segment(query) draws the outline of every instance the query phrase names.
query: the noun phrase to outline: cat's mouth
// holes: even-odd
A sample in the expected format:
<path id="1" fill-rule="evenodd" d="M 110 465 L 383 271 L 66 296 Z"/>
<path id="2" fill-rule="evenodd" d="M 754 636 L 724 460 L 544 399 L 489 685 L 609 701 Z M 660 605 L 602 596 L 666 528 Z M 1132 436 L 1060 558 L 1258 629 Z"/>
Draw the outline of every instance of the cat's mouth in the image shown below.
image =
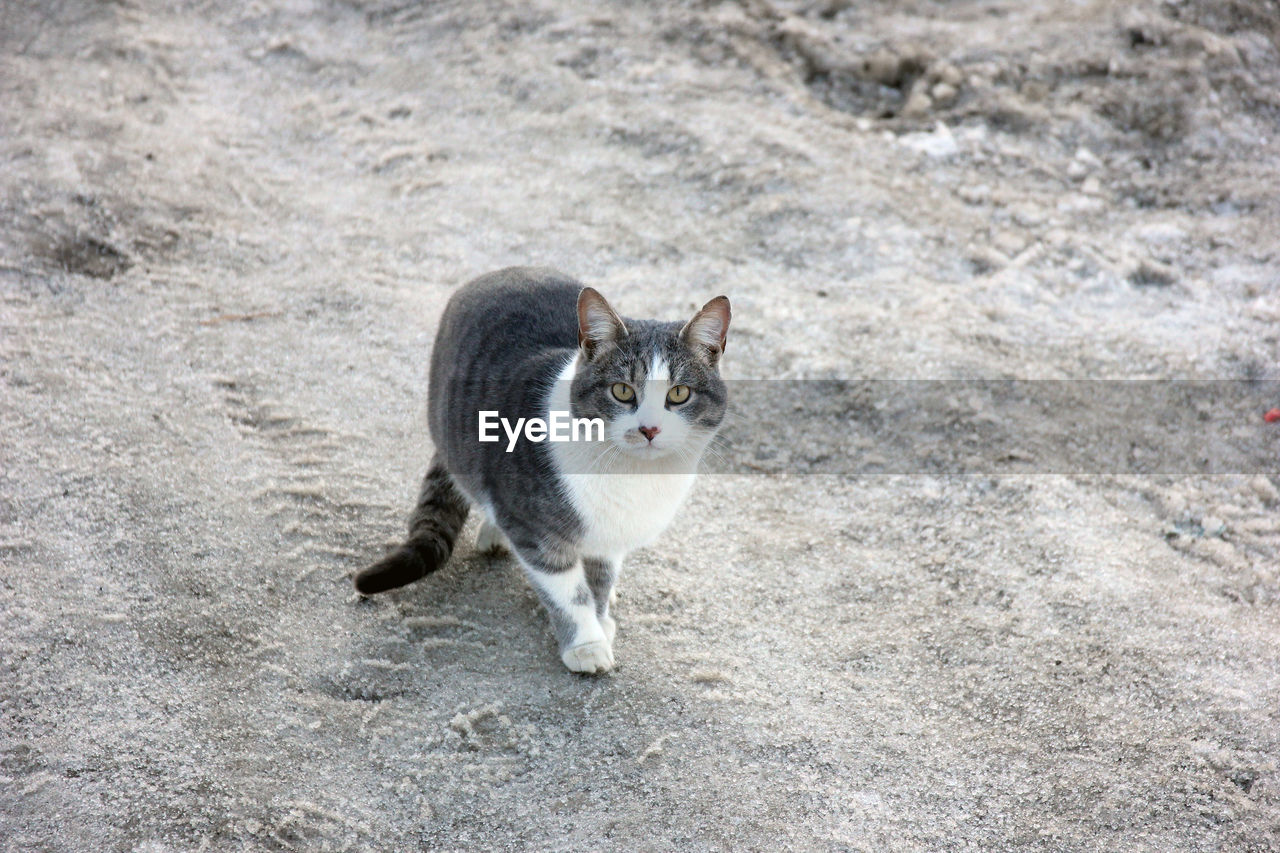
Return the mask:
<path id="1" fill-rule="evenodd" d="M 644 440 L 628 440 L 623 449 L 626 453 L 634 458 L 645 459 L 656 459 L 664 457 L 672 453 L 672 448 L 667 445 Z"/>

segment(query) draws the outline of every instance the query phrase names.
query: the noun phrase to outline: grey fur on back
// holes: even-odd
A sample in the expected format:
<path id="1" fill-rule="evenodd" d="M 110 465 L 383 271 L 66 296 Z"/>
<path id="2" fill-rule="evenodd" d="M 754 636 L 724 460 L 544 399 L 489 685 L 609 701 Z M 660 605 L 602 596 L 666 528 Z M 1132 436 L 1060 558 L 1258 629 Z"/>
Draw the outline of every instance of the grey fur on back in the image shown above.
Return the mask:
<path id="1" fill-rule="evenodd" d="M 556 477 L 543 445 L 522 441 L 512 453 L 503 453 L 499 445 L 477 442 L 478 411 L 489 409 L 522 417 L 542 416 L 547 389 L 577 345 L 576 301 L 582 285 L 553 271 L 513 267 L 487 274 L 462 286 L 451 298 L 441 318 L 430 364 L 428 421 L 436 452 L 422 483 L 404 543 L 354 577 L 355 587 L 365 595 L 401 587 L 437 570 L 447 562 L 473 502 L 486 505 L 516 546 L 564 550 L 578 533 L 581 522 L 556 487 Z"/>
<path id="2" fill-rule="evenodd" d="M 547 396 L 561 369 L 575 354 L 578 344 L 577 298 L 584 285 L 549 269 L 514 267 L 487 274 L 467 284 L 454 295 L 441 318 L 430 370 L 429 428 L 439 456 L 459 487 L 476 502 L 486 506 L 515 547 L 540 550 L 570 548 L 581 532 L 581 521 L 561 493 L 547 443 L 519 442 L 509 454 L 504 442 L 482 444 L 477 441 L 478 413 L 482 410 L 498 411 L 508 419 L 545 417 Z"/>

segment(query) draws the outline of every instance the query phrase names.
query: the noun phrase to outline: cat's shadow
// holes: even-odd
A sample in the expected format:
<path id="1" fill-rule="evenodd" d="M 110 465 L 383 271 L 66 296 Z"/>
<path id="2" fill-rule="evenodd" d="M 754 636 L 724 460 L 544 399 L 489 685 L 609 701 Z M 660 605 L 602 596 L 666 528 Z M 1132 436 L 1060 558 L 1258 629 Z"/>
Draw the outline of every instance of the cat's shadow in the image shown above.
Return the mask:
<path id="1" fill-rule="evenodd" d="M 449 562 L 440 570 L 405 587 L 358 599 L 358 606 L 375 609 L 390 608 L 396 613 L 387 617 L 393 627 L 398 620 L 406 643 L 419 647 L 418 651 L 403 649 L 397 657 L 426 657 L 432 666 L 458 666 L 492 672 L 498 668 L 563 670 L 538 599 L 513 556 L 506 552 L 478 552 L 464 534 Z M 374 645 L 387 642 L 387 636 L 370 634 L 365 639 Z"/>

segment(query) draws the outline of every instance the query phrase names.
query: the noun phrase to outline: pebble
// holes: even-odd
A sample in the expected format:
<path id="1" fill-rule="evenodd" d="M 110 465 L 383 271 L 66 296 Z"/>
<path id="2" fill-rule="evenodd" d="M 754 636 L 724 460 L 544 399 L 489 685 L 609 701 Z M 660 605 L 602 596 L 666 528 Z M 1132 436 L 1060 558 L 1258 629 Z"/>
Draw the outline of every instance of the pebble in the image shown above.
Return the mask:
<path id="1" fill-rule="evenodd" d="M 1045 212 L 1037 205 L 1024 201 L 1011 207 L 1010 212 L 1015 222 L 1024 227 L 1036 227 L 1044 224 L 1047 218 Z"/>
<path id="2" fill-rule="evenodd" d="M 935 103 L 942 105 L 948 104 L 956 98 L 958 94 L 958 90 L 953 86 L 944 82 L 939 82 L 930 89 L 930 96 Z"/>
<path id="3" fill-rule="evenodd" d="M 1006 268 L 1010 262 L 1009 256 L 990 246 L 974 245 L 969 248 L 968 258 L 978 274 L 984 274 Z"/>
<path id="4" fill-rule="evenodd" d="M 932 158 L 943 158 L 952 156 L 959 151 L 959 146 L 949 128 L 944 123 L 939 122 L 931 133 L 916 133 L 906 134 L 900 137 L 900 142 L 907 147 L 920 152 Z"/>
<path id="5" fill-rule="evenodd" d="M 1059 201 L 1057 205 L 1057 210 L 1064 213 L 1099 213 L 1105 210 L 1107 204 L 1101 199 L 1094 196 L 1082 194 L 1072 194 Z"/>
<path id="6" fill-rule="evenodd" d="M 933 104 L 932 100 L 928 94 L 921 90 L 914 90 L 907 99 L 902 108 L 901 113 L 904 117 L 918 117 L 928 113 L 932 108 Z"/>
<path id="7" fill-rule="evenodd" d="M 977 184 L 975 185 L 966 185 L 959 187 L 956 191 L 957 196 L 967 203 L 975 205 L 989 203 L 992 198 L 992 190 L 989 184 Z"/>
<path id="8" fill-rule="evenodd" d="M 1143 259 L 1132 269 L 1127 276 L 1132 283 L 1138 286 L 1153 286 L 1162 287 L 1170 285 L 1177 281 L 1177 272 L 1173 267 L 1152 259 Z"/>
<path id="9" fill-rule="evenodd" d="M 864 60 L 863 69 L 866 76 L 873 81 L 886 85 L 893 85 L 898 81 L 900 74 L 900 61 L 897 55 L 886 49 L 882 48 L 873 53 Z"/>
<path id="10" fill-rule="evenodd" d="M 1076 151 L 1073 159 L 1090 168 L 1095 168 L 1099 167 L 1103 164 L 1098 157 L 1088 148 L 1081 146 Z"/>
<path id="11" fill-rule="evenodd" d="M 941 83 L 957 89 L 964 80 L 964 75 L 958 68 L 950 63 L 944 62 L 939 62 L 931 70 L 931 75 Z"/>

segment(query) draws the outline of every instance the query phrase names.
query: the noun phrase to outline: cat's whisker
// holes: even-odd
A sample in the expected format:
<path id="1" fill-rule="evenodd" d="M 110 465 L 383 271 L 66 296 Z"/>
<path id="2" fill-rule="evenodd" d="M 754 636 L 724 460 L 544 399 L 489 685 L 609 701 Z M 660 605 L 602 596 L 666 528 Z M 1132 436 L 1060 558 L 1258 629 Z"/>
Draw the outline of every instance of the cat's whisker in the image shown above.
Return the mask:
<path id="1" fill-rule="evenodd" d="M 621 455 L 621 450 L 614 444 L 611 443 L 606 445 L 600 453 L 589 464 L 585 473 L 597 473 L 597 469 L 602 469 L 608 466 L 614 458 Z"/>
<path id="2" fill-rule="evenodd" d="M 717 463 L 722 465 L 727 463 L 726 457 L 713 447 L 709 446 L 703 452 L 704 457 L 709 457 Z"/>

